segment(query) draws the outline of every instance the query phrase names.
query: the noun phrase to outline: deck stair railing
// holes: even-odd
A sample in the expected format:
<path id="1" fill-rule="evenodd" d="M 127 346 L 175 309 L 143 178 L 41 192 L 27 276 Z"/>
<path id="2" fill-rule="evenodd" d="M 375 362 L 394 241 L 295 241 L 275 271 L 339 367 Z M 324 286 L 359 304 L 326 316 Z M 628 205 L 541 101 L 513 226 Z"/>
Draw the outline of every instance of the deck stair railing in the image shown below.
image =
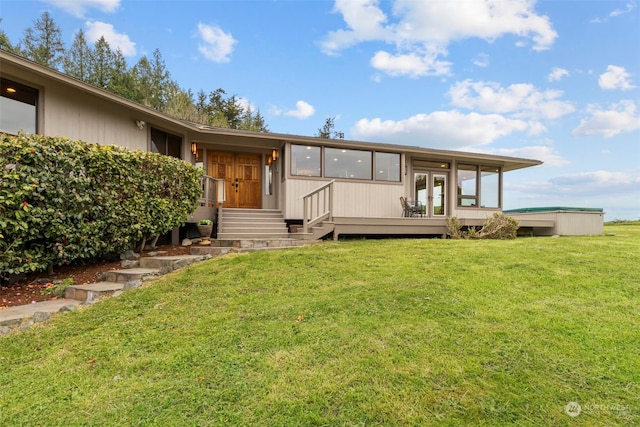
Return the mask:
<path id="1" fill-rule="evenodd" d="M 311 227 L 323 221 L 333 221 L 333 188 L 335 180 L 333 180 L 308 193 L 301 197 L 303 200 L 303 233 L 308 233 Z"/>
<path id="2" fill-rule="evenodd" d="M 219 186 L 218 181 L 225 181 L 208 176 L 203 176 L 201 183 L 203 191 L 202 195 L 198 202 L 199 206 L 206 207 L 213 207 L 217 204 L 215 203 L 224 201 L 224 194 L 219 194 L 220 190 L 224 193 L 224 184 Z"/>
<path id="3" fill-rule="evenodd" d="M 190 218 L 190 222 L 197 222 L 202 219 L 207 219 L 216 220 L 216 207 L 221 206 L 225 199 L 225 191 L 224 180 L 218 179 L 208 176 L 203 176 L 201 182 L 202 194 L 198 201 L 196 209 Z"/>

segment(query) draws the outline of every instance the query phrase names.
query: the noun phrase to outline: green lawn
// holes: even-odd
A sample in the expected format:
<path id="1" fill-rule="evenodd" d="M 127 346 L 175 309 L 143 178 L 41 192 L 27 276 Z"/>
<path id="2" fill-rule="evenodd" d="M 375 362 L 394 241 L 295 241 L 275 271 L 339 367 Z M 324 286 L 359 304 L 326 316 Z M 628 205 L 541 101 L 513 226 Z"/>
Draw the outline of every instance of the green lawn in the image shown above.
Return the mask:
<path id="1" fill-rule="evenodd" d="M 522 238 L 511 241 L 433 240 L 396 240 L 328 242 L 305 248 L 229 256 L 200 263 L 94 306 L 58 316 L 23 333 L 0 337 L 0 424 L 8 426 L 244 425 L 248 426 L 545 425 L 640 425 L 640 223 L 608 225 L 602 237 Z M 568 402 L 579 402 L 582 412 L 574 418 L 564 413 Z"/>

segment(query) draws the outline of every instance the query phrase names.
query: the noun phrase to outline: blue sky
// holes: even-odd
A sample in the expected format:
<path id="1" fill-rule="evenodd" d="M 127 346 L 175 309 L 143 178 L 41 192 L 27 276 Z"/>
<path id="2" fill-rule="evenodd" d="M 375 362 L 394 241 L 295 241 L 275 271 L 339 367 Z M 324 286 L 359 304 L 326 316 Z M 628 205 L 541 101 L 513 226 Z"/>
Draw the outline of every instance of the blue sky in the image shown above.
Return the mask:
<path id="1" fill-rule="evenodd" d="M 335 117 L 336 128 L 349 139 L 499 154 L 543 160 L 545 165 L 505 174 L 505 209 L 538 206 L 572 206 L 605 208 L 606 220 L 640 218 L 640 8 L 637 1 L 423 0 L 335 0 L 174 1 L 170 0 L 0 0 L 1 27 L 14 44 L 46 9 L 61 28 L 66 45 L 70 46 L 75 32 L 82 28 L 91 42 L 104 35 L 113 48 L 120 47 L 131 66 L 158 47 L 173 78 L 185 89 L 212 91 L 220 87 L 260 110 L 271 131 L 314 136 L 327 117 Z"/>

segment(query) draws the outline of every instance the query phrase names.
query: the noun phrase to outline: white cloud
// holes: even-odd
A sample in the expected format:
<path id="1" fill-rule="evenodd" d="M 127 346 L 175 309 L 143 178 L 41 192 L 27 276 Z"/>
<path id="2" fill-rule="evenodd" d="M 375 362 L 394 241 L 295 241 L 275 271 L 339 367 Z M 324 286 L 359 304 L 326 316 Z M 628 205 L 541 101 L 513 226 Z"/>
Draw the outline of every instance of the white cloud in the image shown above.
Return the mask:
<path id="1" fill-rule="evenodd" d="M 548 81 L 552 82 L 553 81 L 558 81 L 562 79 L 564 77 L 566 77 L 570 75 L 569 71 L 565 69 L 557 67 L 554 67 L 551 72 L 548 76 Z"/>
<path id="2" fill-rule="evenodd" d="M 419 114 L 399 121 L 375 119 L 360 119 L 351 130 L 351 134 L 358 139 L 397 143 L 397 144 L 425 146 L 437 148 L 456 149 L 467 149 L 471 147 L 489 144 L 497 139 L 518 131 L 527 131 L 530 125 L 524 121 L 510 119 L 497 114 L 482 114 L 474 113 L 464 114 L 456 110 L 449 111 L 438 111 L 427 114 Z"/>
<path id="3" fill-rule="evenodd" d="M 600 87 L 604 90 L 616 90 L 614 89 L 629 90 L 636 87 L 631 82 L 631 76 L 625 69 L 625 68 L 613 65 L 609 65 L 606 72 L 600 75 L 598 82 Z"/>
<path id="4" fill-rule="evenodd" d="M 512 34 L 524 39 L 533 40 L 533 50 L 546 50 L 553 44 L 557 36 L 548 18 L 534 12 L 535 0 L 473 0 L 464 2 L 463 7 L 459 2 L 443 1 L 394 0 L 391 5 L 391 13 L 387 14 L 379 7 L 379 0 L 336 0 L 334 10 L 342 15 L 347 28 L 329 32 L 320 45 L 325 53 L 333 55 L 344 49 L 363 42 L 380 42 L 395 45 L 395 52 L 378 51 L 371 62 L 373 66 L 392 75 L 403 75 L 416 76 L 449 74 L 450 64 L 439 59 L 447 54 L 447 47 L 451 42 L 471 38 L 479 38 L 491 42 L 507 34 Z"/>
<path id="5" fill-rule="evenodd" d="M 558 187 L 558 191 L 563 192 L 587 193 L 600 194 L 604 191 L 608 194 L 614 192 L 625 192 L 628 194 L 640 194 L 640 176 L 624 172 L 613 172 L 600 170 L 598 171 L 584 172 L 571 174 L 567 174 L 552 178 L 549 181 L 553 186 Z"/>
<path id="6" fill-rule="evenodd" d="M 62 9 L 68 13 L 79 18 L 83 17 L 88 9 L 97 9 L 102 12 L 108 13 L 112 13 L 116 11 L 120 5 L 121 0 L 45 0 L 46 2 Z"/>
<path id="7" fill-rule="evenodd" d="M 570 162 L 562 157 L 553 147 L 541 145 L 536 146 L 531 146 L 516 148 L 506 148 L 486 150 L 487 153 L 506 156 L 525 158 L 543 161 L 544 165 L 549 166 L 563 166 L 569 164 Z"/>
<path id="8" fill-rule="evenodd" d="M 301 120 L 309 118 L 315 114 L 315 109 L 312 105 L 302 100 L 296 101 L 296 109 L 285 112 L 284 115 L 297 118 Z"/>
<path id="9" fill-rule="evenodd" d="M 606 138 L 612 137 L 623 132 L 632 132 L 640 129 L 640 115 L 637 110 L 635 102 L 631 100 L 624 100 L 613 104 L 606 110 L 597 105 L 590 105 L 588 109 L 590 115 L 587 119 L 582 119 L 580 123 L 572 132 L 572 136 L 602 136 Z"/>
<path id="10" fill-rule="evenodd" d="M 488 66 L 489 64 L 489 57 L 487 54 L 481 53 L 477 55 L 477 57 L 473 60 L 473 64 L 479 67 L 484 68 Z"/>
<path id="11" fill-rule="evenodd" d="M 535 118 L 555 119 L 574 111 L 574 107 L 571 103 L 559 100 L 563 92 L 555 90 L 538 91 L 532 84 L 513 84 L 504 89 L 499 83 L 492 82 L 472 81 L 468 79 L 455 83 L 448 92 L 452 105 L 469 109 L 502 114 L 507 113 L 511 114 L 518 118 L 530 117 Z"/>
<path id="12" fill-rule="evenodd" d="M 433 53 L 429 53 L 422 55 L 415 53 L 392 55 L 384 51 L 378 51 L 371 60 L 371 64 L 374 68 L 392 76 L 396 76 L 407 75 L 415 78 L 428 75 L 449 75 L 451 63 L 444 61 L 438 61 Z"/>
<path id="13" fill-rule="evenodd" d="M 630 12 L 635 9 L 636 5 L 634 2 L 628 2 L 625 9 L 622 9 L 618 8 L 613 11 L 609 14 L 609 17 L 616 17 Z"/>
<path id="14" fill-rule="evenodd" d="M 226 33 L 220 28 L 216 26 L 212 26 L 199 23 L 198 26 L 198 34 L 203 43 L 199 44 L 198 50 L 209 60 L 213 62 L 220 63 L 229 62 L 233 47 L 237 42 L 230 33 Z"/>
<path id="15" fill-rule="evenodd" d="M 113 51 L 120 49 L 125 57 L 133 56 L 137 54 L 135 43 L 131 41 L 128 35 L 117 32 L 112 24 L 110 24 L 98 21 L 87 21 L 85 24 L 87 28 L 86 33 L 87 40 L 95 42 L 103 36 Z"/>

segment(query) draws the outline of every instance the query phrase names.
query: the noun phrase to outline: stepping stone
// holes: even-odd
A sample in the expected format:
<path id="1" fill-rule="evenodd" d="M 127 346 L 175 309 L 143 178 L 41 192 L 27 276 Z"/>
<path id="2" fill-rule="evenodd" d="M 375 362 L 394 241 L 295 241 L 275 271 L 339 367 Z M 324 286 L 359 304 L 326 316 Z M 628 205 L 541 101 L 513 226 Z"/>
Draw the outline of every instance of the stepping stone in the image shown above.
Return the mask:
<path id="1" fill-rule="evenodd" d="M 160 273 L 159 269 L 147 268 L 130 268 L 132 269 L 118 270 L 113 270 L 105 273 L 105 282 L 111 282 L 124 283 L 135 280 L 139 280 L 142 281 L 149 278 L 159 275 Z"/>
<path id="2" fill-rule="evenodd" d="M 66 298 L 90 303 L 95 301 L 101 297 L 111 295 L 115 292 L 124 289 L 124 283 L 106 282 L 98 282 L 96 283 L 77 285 L 72 285 L 66 288 L 65 293 Z"/>

